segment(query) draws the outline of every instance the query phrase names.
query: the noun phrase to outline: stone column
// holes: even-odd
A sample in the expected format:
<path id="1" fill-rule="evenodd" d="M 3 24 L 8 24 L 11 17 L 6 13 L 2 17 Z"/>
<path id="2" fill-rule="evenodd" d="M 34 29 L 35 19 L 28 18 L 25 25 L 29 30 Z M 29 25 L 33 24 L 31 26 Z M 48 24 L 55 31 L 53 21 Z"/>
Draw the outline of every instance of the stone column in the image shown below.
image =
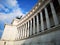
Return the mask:
<path id="1" fill-rule="evenodd" d="M 21 30 L 21 36 L 23 40 L 23 27 Z"/>
<path id="2" fill-rule="evenodd" d="M 19 40 L 19 29 L 18 31 L 18 35 L 17 39 Z"/>
<path id="3" fill-rule="evenodd" d="M 28 20 L 27 27 L 27 37 L 29 37 L 29 30 L 30 32 L 29 27 L 29 22 Z"/>
<path id="4" fill-rule="evenodd" d="M 27 22 L 26 24 L 26 38 L 27 36 Z"/>
<path id="5" fill-rule="evenodd" d="M 35 33 L 35 17 L 33 17 L 33 36 Z"/>
<path id="6" fill-rule="evenodd" d="M 37 14 L 36 18 L 37 16 L 37 34 L 39 31 L 39 18 Z"/>
<path id="7" fill-rule="evenodd" d="M 20 40 L 20 30 L 19 30 L 19 40 Z M 19 28 L 20 29 L 20 28 Z"/>
<path id="8" fill-rule="evenodd" d="M 22 26 L 20 30 L 21 32 L 20 31 L 21 34 L 20 36 L 22 40 Z"/>
<path id="9" fill-rule="evenodd" d="M 21 40 L 21 29 L 20 27 L 20 32 L 19 37 Z"/>
<path id="10" fill-rule="evenodd" d="M 30 25 L 29 23 L 30 27 L 30 37 L 32 34 L 32 18 L 30 21 Z"/>
<path id="11" fill-rule="evenodd" d="M 24 40 L 24 24 L 22 27 L 22 37 Z"/>
<path id="12" fill-rule="evenodd" d="M 24 38 L 24 24 L 23 26 L 23 40 Z"/>
<path id="13" fill-rule="evenodd" d="M 58 0 L 59 4 L 60 6 L 60 0 Z"/>
<path id="14" fill-rule="evenodd" d="M 50 22 L 47 9 L 45 6 L 45 14 L 47 26 L 48 30 L 50 27 Z"/>
<path id="15" fill-rule="evenodd" d="M 19 40 L 20 38 L 20 26 L 19 28 Z"/>
<path id="16" fill-rule="evenodd" d="M 24 39 L 25 37 L 25 23 L 24 25 Z"/>
<path id="17" fill-rule="evenodd" d="M 55 25 L 58 25 L 59 23 L 57 18 L 57 14 L 56 13 L 52 2 L 50 2 L 50 5 L 53 17 Z"/>
<path id="18" fill-rule="evenodd" d="M 40 12 L 41 24 L 41 30 L 44 31 L 44 24 L 42 12 Z"/>
<path id="19" fill-rule="evenodd" d="M 23 40 L 23 27 L 20 28 L 22 28 L 21 31 L 21 37 Z"/>
<path id="20" fill-rule="evenodd" d="M 19 26 L 17 29 L 18 32 L 17 33 L 17 37 L 19 40 Z"/>
<path id="21" fill-rule="evenodd" d="M 25 25 L 25 39 L 26 37 L 26 23 Z"/>

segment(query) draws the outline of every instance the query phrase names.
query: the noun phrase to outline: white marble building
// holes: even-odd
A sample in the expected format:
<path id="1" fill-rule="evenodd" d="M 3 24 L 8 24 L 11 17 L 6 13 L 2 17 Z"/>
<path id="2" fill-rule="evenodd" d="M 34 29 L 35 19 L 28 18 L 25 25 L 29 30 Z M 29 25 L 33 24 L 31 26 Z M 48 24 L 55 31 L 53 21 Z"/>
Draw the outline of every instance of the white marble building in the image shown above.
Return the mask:
<path id="1" fill-rule="evenodd" d="M 30 12 L 24 17 L 20 19 L 15 19 L 13 20 L 11 25 L 7 25 L 6 23 L 5 27 L 4 32 L 1 39 L 0 44 L 1 45 L 60 45 L 60 0 L 39 0 L 38 2 Z"/>

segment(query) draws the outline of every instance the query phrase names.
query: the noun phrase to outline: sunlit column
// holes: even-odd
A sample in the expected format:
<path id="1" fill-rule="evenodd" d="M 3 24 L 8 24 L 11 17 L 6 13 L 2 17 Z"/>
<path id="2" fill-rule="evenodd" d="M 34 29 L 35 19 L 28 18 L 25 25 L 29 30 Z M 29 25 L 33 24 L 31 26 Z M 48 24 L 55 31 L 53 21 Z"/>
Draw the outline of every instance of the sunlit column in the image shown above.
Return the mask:
<path id="1" fill-rule="evenodd" d="M 19 40 L 19 29 L 18 32 L 17 40 Z"/>
<path id="2" fill-rule="evenodd" d="M 26 23 L 24 27 L 25 27 L 25 39 L 26 37 Z"/>
<path id="3" fill-rule="evenodd" d="M 41 30 L 44 31 L 44 24 L 42 12 L 40 12 L 41 24 Z"/>
<path id="4" fill-rule="evenodd" d="M 23 40 L 23 29 L 23 27 L 21 31 L 22 31 L 21 33 L 22 35 L 21 36 Z"/>
<path id="5" fill-rule="evenodd" d="M 21 26 L 21 39 L 23 39 L 23 28 Z"/>
<path id="6" fill-rule="evenodd" d="M 19 28 L 20 30 L 19 29 L 20 34 L 19 32 L 19 37 L 21 40 L 21 28 Z"/>
<path id="7" fill-rule="evenodd" d="M 20 27 L 19 29 L 19 41 L 20 39 Z"/>
<path id="8" fill-rule="evenodd" d="M 26 38 L 27 36 L 27 22 L 26 24 Z"/>
<path id="9" fill-rule="evenodd" d="M 50 2 L 50 5 L 53 17 L 55 25 L 58 25 L 59 23 L 57 18 L 57 14 L 56 13 L 52 2 Z"/>
<path id="10" fill-rule="evenodd" d="M 18 30 L 19 30 L 19 40 L 20 38 L 20 26 Z"/>
<path id="11" fill-rule="evenodd" d="M 39 19 L 37 14 L 36 18 L 37 16 L 37 34 L 39 31 Z"/>
<path id="12" fill-rule="evenodd" d="M 30 27 L 30 37 L 32 34 L 32 18 L 30 21 L 30 25 L 29 23 Z"/>
<path id="13" fill-rule="evenodd" d="M 17 30 L 18 31 L 17 36 L 17 40 L 19 40 L 20 34 L 20 27 L 18 27 Z"/>
<path id="14" fill-rule="evenodd" d="M 23 39 L 24 37 L 24 24 L 23 26 Z"/>
<path id="15" fill-rule="evenodd" d="M 27 37 L 29 37 L 30 33 L 29 34 L 30 31 L 29 26 L 29 22 L 28 20 L 27 27 Z"/>
<path id="16" fill-rule="evenodd" d="M 23 34 L 23 38 L 25 38 L 25 23 L 23 28 L 24 28 Z"/>
<path id="17" fill-rule="evenodd" d="M 24 24 L 22 27 L 22 37 L 24 40 Z"/>
<path id="18" fill-rule="evenodd" d="M 22 27 L 20 27 L 20 39 L 22 39 Z"/>
<path id="19" fill-rule="evenodd" d="M 48 30 L 50 27 L 50 22 L 47 9 L 45 6 L 45 14 L 47 26 Z"/>
<path id="20" fill-rule="evenodd" d="M 35 17 L 33 17 L 33 34 L 35 34 Z"/>

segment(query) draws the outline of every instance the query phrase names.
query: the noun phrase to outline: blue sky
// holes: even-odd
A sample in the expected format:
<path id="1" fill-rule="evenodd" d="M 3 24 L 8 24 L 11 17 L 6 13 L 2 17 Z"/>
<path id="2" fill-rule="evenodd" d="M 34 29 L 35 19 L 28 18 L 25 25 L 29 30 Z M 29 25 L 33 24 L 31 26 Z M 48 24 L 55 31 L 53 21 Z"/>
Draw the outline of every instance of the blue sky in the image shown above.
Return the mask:
<path id="1" fill-rule="evenodd" d="M 20 15 L 25 16 L 32 8 L 38 1 L 39 0 L 0 0 L 0 37 L 2 35 L 4 28 L 4 24 L 10 24 L 14 18 L 18 17 L 16 16 L 22 16 Z"/>

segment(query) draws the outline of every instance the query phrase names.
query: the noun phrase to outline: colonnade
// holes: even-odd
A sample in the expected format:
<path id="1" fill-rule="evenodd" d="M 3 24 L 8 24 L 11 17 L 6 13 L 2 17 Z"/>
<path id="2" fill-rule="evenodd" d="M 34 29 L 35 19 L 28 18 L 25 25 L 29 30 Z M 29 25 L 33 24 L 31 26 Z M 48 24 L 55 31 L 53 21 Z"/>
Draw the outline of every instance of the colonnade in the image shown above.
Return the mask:
<path id="1" fill-rule="evenodd" d="M 30 20 L 27 19 L 28 21 L 22 25 L 22 26 L 18 27 L 18 30 L 19 30 L 19 39 L 23 39 L 39 33 L 38 33 L 43 32 L 45 31 L 45 26 L 46 26 L 46 29 L 50 29 L 51 28 L 51 21 L 50 20 L 52 18 L 52 20 L 54 23 L 55 26 L 59 24 L 59 21 L 57 16 L 57 14 L 55 10 L 52 0 L 49 4 L 51 9 L 52 17 L 49 17 L 49 13 L 48 13 L 48 10 L 47 7 L 48 5 L 43 8 L 44 11 L 44 14 L 43 14 L 42 10 L 35 15 L 33 18 L 31 18 Z M 44 26 L 44 23 L 45 23 L 45 26 Z M 45 19 L 44 16 L 45 16 Z M 38 14 L 39 13 L 39 15 Z M 40 16 L 40 17 L 39 17 Z"/>

